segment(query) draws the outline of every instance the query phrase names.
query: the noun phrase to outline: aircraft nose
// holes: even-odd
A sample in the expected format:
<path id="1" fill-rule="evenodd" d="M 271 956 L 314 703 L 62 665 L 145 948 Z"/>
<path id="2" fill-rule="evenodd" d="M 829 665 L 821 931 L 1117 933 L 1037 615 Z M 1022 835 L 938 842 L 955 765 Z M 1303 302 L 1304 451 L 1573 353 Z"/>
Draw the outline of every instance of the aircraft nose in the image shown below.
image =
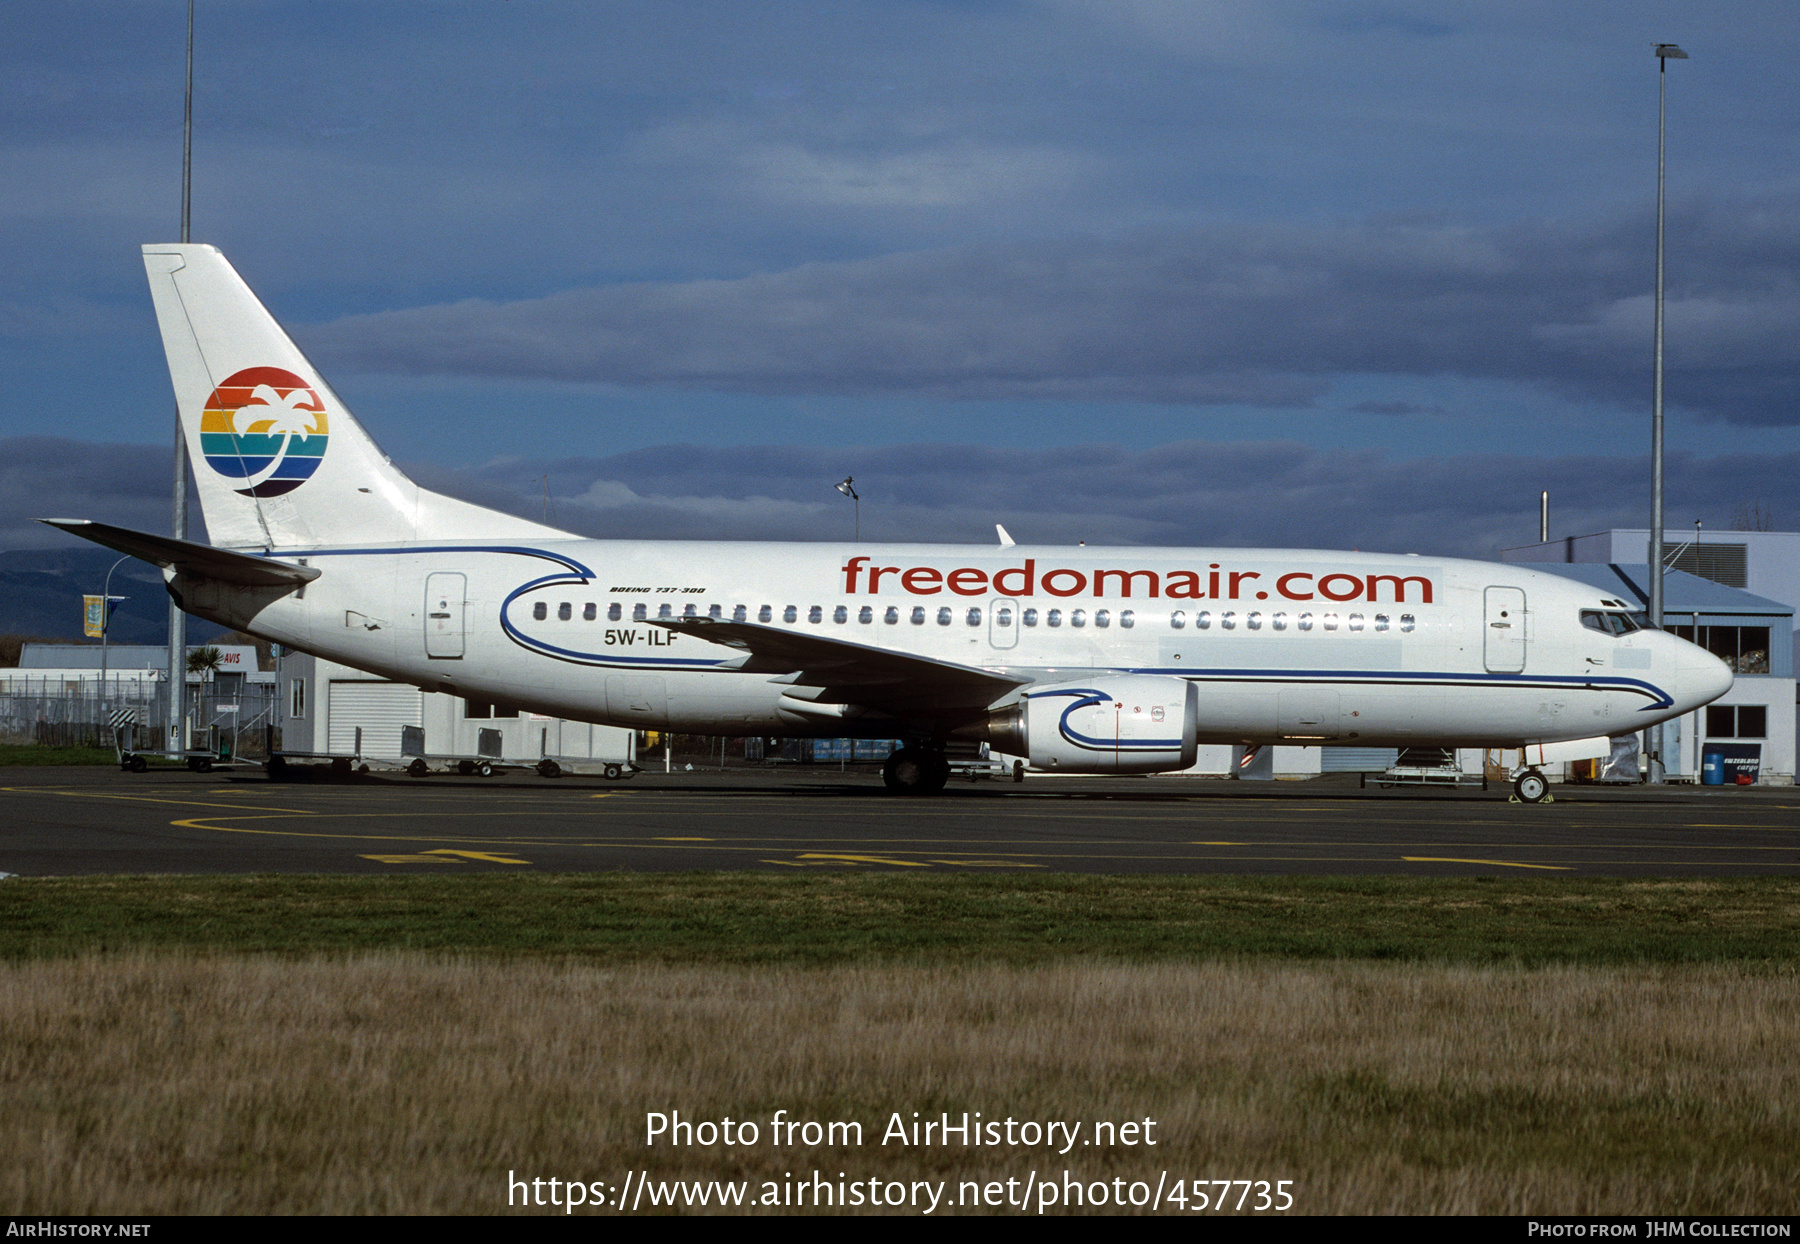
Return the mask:
<path id="1" fill-rule="evenodd" d="M 1717 699 L 1730 690 L 1734 682 L 1734 673 L 1724 661 L 1696 645 L 1681 640 L 1683 649 L 1678 660 L 1678 692 L 1684 711 L 1699 707 Z"/>

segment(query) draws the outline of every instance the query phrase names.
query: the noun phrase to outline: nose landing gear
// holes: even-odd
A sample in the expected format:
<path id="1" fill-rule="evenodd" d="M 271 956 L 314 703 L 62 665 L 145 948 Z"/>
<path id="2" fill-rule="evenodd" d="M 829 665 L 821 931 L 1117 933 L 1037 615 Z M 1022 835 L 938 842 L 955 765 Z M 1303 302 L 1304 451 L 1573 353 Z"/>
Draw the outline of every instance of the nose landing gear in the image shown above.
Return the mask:
<path id="1" fill-rule="evenodd" d="M 1514 796 L 1517 801 L 1528 803 L 1535 803 L 1553 800 L 1549 793 L 1549 783 L 1541 772 L 1533 768 L 1518 773 L 1514 781 Z"/>

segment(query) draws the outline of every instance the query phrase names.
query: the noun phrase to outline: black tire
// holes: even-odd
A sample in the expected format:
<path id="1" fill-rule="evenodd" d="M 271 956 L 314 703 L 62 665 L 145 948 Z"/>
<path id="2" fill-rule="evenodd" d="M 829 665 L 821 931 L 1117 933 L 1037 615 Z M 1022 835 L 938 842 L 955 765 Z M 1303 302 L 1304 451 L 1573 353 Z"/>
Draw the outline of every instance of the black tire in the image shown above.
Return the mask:
<path id="1" fill-rule="evenodd" d="M 1515 793 L 1521 802 L 1530 803 L 1540 802 L 1549 794 L 1549 784 L 1541 772 L 1531 769 L 1522 773 L 1515 779 L 1514 786 Z"/>
<path id="2" fill-rule="evenodd" d="M 1012 779 L 1014 783 L 1023 783 L 1025 779 L 1025 765 L 1023 760 L 1014 760 L 1012 768 Z"/>
<path id="3" fill-rule="evenodd" d="M 423 758 L 414 758 L 407 767 L 407 773 L 414 778 L 426 777 L 429 772 L 429 766 Z"/>
<path id="4" fill-rule="evenodd" d="M 132 755 L 129 759 L 127 766 L 130 772 L 137 773 L 142 773 L 146 771 L 148 767 L 147 760 L 141 755 Z"/>
<path id="5" fill-rule="evenodd" d="M 893 753 L 883 766 L 883 779 L 887 789 L 896 793 L 918 795 L 936 794 L 944 789 L 949 777 L 949 764 L 942 754 L 928 749 L 907 747 Z"/>
<path id="6" fill-rule="evenodd" d="M 474 762 L 464 760 L 458 762 L 457 767 L 459 773 L 464 776 L 468 776 L 473 774 L 475 770 Z"/>
<path id="7" fill-rule="evenodd" d="M 494 768 L 492 764 L 485 761 L 477 763 L 475 771 L 477 775 L 484 778 L 491 777 L 494 772 Z"/>
<path id="8" fill-rule="evenodd" d="M 560 765 L 552 759 L 544 758 L 536 767 L 536 771 L 541 778 L 554 779 L 561 776 L 562 771 Z"/>
<path id="9" fill-rule="evenodd" d="M 266 773 L 271 780 L 282 780 L 286 775 L 288 764 L 285 757 L 277 755 L 269 758 L 265 765 Z"/>
<path id="10" fill-rule="evenodd" d="M 617 764 L 608 764 L 604 767 L 603 776 L 606 780 L 615 781 L 622 779 L 623 771 L 621 766 Z"/>
<path id="11" fill-rule="evenodd" d="M 353 767 L 351 759 L 347 757 L 334 757 L 330 763 L 330 770 L 333 776 L 340 777 L 346 777 L 350 775 Z"/>

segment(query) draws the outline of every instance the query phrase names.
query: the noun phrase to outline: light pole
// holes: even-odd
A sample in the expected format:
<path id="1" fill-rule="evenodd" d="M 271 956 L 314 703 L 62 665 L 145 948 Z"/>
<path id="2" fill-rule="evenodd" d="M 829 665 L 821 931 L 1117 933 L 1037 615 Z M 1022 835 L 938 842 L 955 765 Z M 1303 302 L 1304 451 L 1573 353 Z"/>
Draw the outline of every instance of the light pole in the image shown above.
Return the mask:
<path id="1" fill-rule="evenodd" d="M 169 605 L 168 704 L 166 749 L 171 755 L 185 751 L 185 614 L 172 597 Z M 183 244 L 190 242 L 191 208 L 191 147 L 192 123 L 194 0 L 188 0 L 184 110 L 182 184 L 180 239 Z M 178 400 L 176 410 L 174 444 L 172 528 L 176 540 L 186 540 L 188 536 L 187 500 L 189 485 L 189 462 Z"/>
<path id="2" fill-rule="evenodd" d="M 844 480 L 834 485 L 835 489 L 855 502 L 855 542 L 860 542 L 860 498 L 853 486 L 853 476 L 847 476 Z"/>
<path id="3" fill-rule="evenodd" d="M 1659 88 L 1654 315 L 1654 362 L 1652 444 L 1652 513 L 1648 560 L 1649 620 L 1653 628 L 1662 629 L 1664 618 L 1663 564 L 1664 510 L 1664 364 L 1665 142 L 1666 66 L 1669 59 L 1688 59 L 1688 55 L 1675 44 L 1656 44 L 1655 51 L 1659 66 Z M 1665 731 L 1662 725 L 1652 726 L 1646 777 L 1650 784 L 1661 784 L 1665 778 L 1664 751 Z"/>
<path id="4" fill-rule="evenodd" d="M 101 720 L 108 723 L 109 694 L 107 685 L 109 670 L 108 638 L 113 597 L 110 593 L 110 580 L 118 566 L 131 559 L 129 555 L 118 559 L 109 569 L 103 584 L 101 630 L 102 656 L 100 698 Z"/>

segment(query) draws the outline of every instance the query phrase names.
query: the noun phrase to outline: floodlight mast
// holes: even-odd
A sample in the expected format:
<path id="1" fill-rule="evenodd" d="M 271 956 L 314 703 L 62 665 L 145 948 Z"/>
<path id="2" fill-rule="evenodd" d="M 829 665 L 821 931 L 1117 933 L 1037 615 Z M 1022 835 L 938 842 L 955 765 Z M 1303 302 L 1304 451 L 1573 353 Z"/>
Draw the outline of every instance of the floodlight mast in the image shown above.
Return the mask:
<path id="1" fill-rule="evenodd" d="M 1664 538 L 1664 336 L 1666 67 L 1668 59 L 1689 59 L 1688 54 L 1674 44 L 1656 44 L 1655 51 L 1659 66 L 1659 85 L 1654 316 L 1654 366 L 1652 436 L 1652 512 L 1648 555 L 1649 624 L 1661 630 L 1664 622 L 1663 546 Z M 1650 731 L 1653 742 L 1648 750 L 1647 781 L 1659 785 L 1665 778 L 1664 750 L 1665 728 L 1660 724 Z"/>
<path id="2" fill-rule="evenodd" d="M 186 750 L 185 723 L 185 613 L 171 598 L 169 617 L 168 685 L 169 691 L 165 750 L 173 755 Z M 185 244 L 191 241 L 191 161 L 192 127 L 194 0 L 188 0 L 184 108 L 180 239 Z M 173 456 L 173 478 L 172 535 L 180 541 L 188 536 L 187 496 L 189 487 L 189 465 L 185 439 L 178 406 L 176 411 Z"/>

